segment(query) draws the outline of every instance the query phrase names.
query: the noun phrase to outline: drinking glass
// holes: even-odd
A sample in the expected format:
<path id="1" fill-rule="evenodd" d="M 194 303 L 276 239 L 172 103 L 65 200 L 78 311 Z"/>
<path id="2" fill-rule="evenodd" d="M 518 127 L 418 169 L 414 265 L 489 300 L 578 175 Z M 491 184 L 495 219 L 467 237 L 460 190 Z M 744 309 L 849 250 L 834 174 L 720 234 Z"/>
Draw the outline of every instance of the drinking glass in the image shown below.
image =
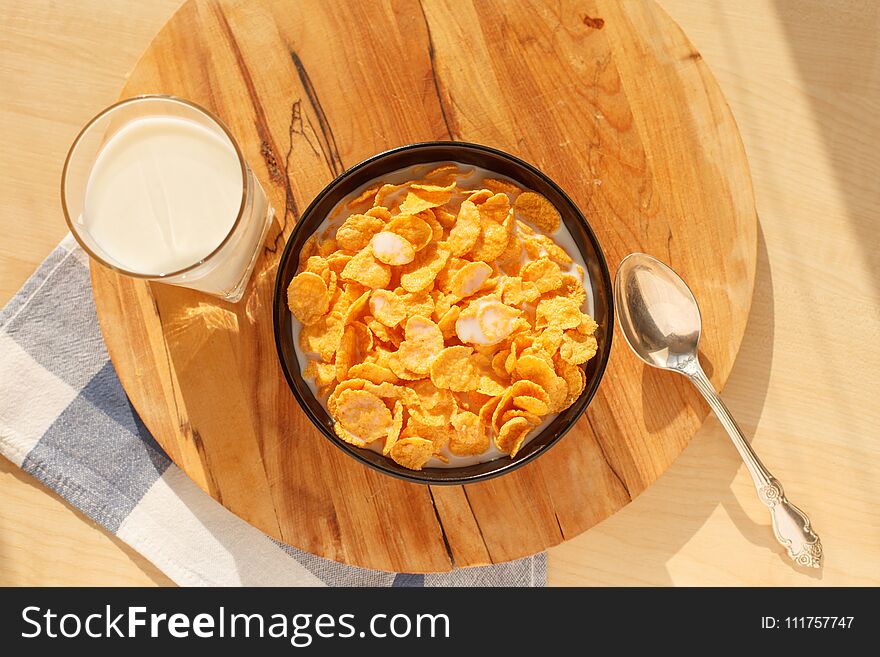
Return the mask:
<path id="1" fill-rule="evenodd" d="M 241 299 L 274 215 L 264 191 L 243 157 L 240 147 L 227 126 L 208 110 L 184 99 L 163 95 L 145 95 L 124 100 L 108 107 L 88 122 L 73 142 L 63 168 L 61 196 L 65 218 L 73 235 L 92 259 L 109 268 L 131 277 L 196 289 L 234 303 Z M 193 261 L 182 263 L 172 271 L 143 271 L 143 267 L 133 267 L 96 238 L 89 221 L 90 209 L 86 201 L 90 177 L 97 160 L 114 135 L 133 122 L 147 118 L 182 119 L 193 122 L 206 129 L 233 150 L 242 174 L 234 184 L 241 187 L 241 200 L 237 215 L 222 240 L 204 255 Z M 217 222 L 229 222 L 229 216 L 218 217 Z M 185 221 L 186 217 L 171 217 L 171 221 Z M 193 189 L 195 203 L 201 190 Z M 126 216 L 118 216 L 118 222 L 126 222 Z M 168 217 L 156 217 L 156 221 L 168 221 Z M 153 190 L 158 195 L 161 199 L 162 190 Z"/>

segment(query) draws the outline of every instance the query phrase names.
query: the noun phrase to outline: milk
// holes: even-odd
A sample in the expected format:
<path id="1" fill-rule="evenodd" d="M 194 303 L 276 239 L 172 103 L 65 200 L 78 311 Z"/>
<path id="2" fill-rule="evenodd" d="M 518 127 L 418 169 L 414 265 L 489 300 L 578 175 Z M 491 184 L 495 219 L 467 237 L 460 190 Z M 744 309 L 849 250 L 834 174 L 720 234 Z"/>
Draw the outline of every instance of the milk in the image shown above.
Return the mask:
<path id="1" fill-rule="evenodd" d="M 218 247 L 231 230 L 241 206 L 243 183 L 242 168 L 234 148 L 228 139 L 193 121 L 172 117 L 147 117 L 130 122 L 111 137 L 96 159 L 87 183 L 82 223 L 108 260 L 129 271 L 142 274 L 157 275 L 172 273 L 196 264 Z"/>

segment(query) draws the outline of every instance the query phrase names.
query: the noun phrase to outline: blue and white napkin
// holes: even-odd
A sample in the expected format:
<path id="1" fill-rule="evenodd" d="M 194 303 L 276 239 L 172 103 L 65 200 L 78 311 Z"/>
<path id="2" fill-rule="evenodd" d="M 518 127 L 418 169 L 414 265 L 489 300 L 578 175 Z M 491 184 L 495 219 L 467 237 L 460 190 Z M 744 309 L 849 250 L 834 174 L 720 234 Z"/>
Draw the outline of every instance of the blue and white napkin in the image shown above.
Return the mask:
<path id="1" fill-rule="evenodd" d="M 400 574 L 357 568 L 329 561 L 275 541 L 235 516 L 198 488 L 166 455 L 139 418 L 119 382 L 102 339 L 91 294 L 87 256 L 69 235 L 51 254 L 0 313 L 0 453 L 52 489 L 93 520 L 137 550 L 179 585 L 374 586 L 542 586 L 546 584 L 546 554 L 540 554 L 514 562 L 429 575 Z"/>

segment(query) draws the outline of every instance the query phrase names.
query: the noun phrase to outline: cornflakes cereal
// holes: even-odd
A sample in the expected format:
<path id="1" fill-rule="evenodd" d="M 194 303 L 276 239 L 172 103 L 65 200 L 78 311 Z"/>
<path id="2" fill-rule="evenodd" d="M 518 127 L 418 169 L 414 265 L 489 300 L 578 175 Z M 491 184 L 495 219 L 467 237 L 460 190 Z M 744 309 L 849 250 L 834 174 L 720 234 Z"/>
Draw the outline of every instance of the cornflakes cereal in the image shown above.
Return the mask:
<path id="1" fill-rule="evenodd" d="M 509 195 L 519 195 L 523 190 L 519 187 L 507 181 L 491 178 L 487 178 L 482 181 L 482 185 L 486 188 L 495 193 L 505 193 Z"/>
<path id="2" fill-rule="evenodd" d="M 337 419 L 340 424 L 353 435 L 368 443 L 388 435 L 392 425 L 392 414 L 382 400 L 371 393 L 363 390 L 353 390 L 349 389 L 342 392 L 337 399 Z"/>
<path id="3" fill-rule="evenodd" d="M 438 326 L 443 334 L 444 340 L 450 340 L 455 334 L 455 329 L 456 323 L 460 315 L 461 311 L 459 306 L 453 305 L 446 311 L 444 313 L 438 322 Z"/>
<path id="4" fill-rule="evenodd" d="M 505 225 L 481 217 L 481 231 L 474 245 L 470 251 L 470 257 L 476 260 L 482 260 L 488 262 L 494 262 L 505 251 L 510 235 Z"/>
<path id="5" fill-rule="evenodd" d="M 403 404 L 398 399 L 395 403 L 392 420 L 392 425 L 386 438 L 382 451 L 383 455 L 388 455 L 399 437 L 402 429 L 403 421 Z"/>
<path id="6" fill-rule="evenodd" d="M 424 378 L 424 374 L 414 372 L 408 369 L 404 363 L 401 360 L 397 352 L 391 354 L 386 358 L 385 363 L 399 378 L 409 381 L 415 381 Z M 401 339 L 400 344 L 404 343 Z"/>
<path id="7" fill-rule="evenodd" d="M 314 378 L 317 384 L 322 387 L 328 386 L 336 381 L 336 374 L 335 365 L 329 363 L 325 363 L 315 360 L 310 360 L 303 372 L 303 376 L 307 378 Z"/>
<path id="8" fill-rule="evenodd" d="M 526 436 L 533 426 L 525 417 L 514 417 L 503 424 L 499 432 L 495 437 L 495 444 L 501 452 L 507 453 L 513 458 L 519 450 Z"/>
<path id="9" fill-rule="evenodd" d="M 479 290 L 493 272 L 491 266 L 481 261 L 477 261 L 468 263 L 461 267 L 454 275 L 451 282 L 450 290 L 456 297 L 463 298 L 470 296 Z"/>
<path id="10" fill-rule="evenodd" d="M 325 282 L 320 275 L 306 271 L 295 276 L 288 288 L 288 307 L 296 318 L 305 325 L 315 324 L 328 311 L 330 299 L 327 286 Z"/>
<path id="11" fill-rule="evenodd" d="M 560 360 L 556 363 L 559 374 L 565 380 L 567 387 L 567 394 L 558 411 L 565 410 L 573 404 L 581 394 L 586 384 L 586 376 L 583 369 L 565 361 Z"/>
<path id="12" fill-rule="evenodd" d="M 374 257 L 378 260 L 388 265 L 403 265 L 412 262 L 415 256 L 415 248 L 406 238 L 397 233 L 389 231 L 382 231 L 375 234 L 371 240 L 371 244 Z"/>
<path id="13" fill-rule="evenodd" d="M 407 309 L 408 316 L 419 315 L 430 316 L 434 313 L 435 305 L 433 291 L 430 286 L 428 288 L 415 292 L 409 292 L 400 286 L 393 291 L 400 296 Z"/>
<path id="14" fill-rule="evenodd" d="M 587 384 L 583 367 L 597 352 L 596 323 L 583 309 L 589 303 L 584 267 L 572 259 L 571 243 L 556 241 L 562 218 L 549 200 L 510 181 L 452 163 L 424 167 L 406 183 L 375 181 L 336 207 L 326 225 L 308 239 L 299 257 L 299 269 L 288 288 L 288 304 L 298 326 L 297 346 L 305 354 L 303 376 L 313 382 L 333 421 L 335 434 L 344 442 L 381 452 L 405 468 L 418 470 L 430 465 L 472 463 L 506 454 L 514 459 L 528 439 L 558 412 L 574 404 Z"/>
<path id="15" fill-rule="evenodd" d="M 549 411 L 549 407 L 548 404 L 541 400 L 530 396 L 518 396 L 513 398 L 514 407 L 515 406 L 538 416 L 546 415 Z"/>
<path id="16" fill-rule="evenodd" d="M 340 422 L 336 422 L 333 426 L 335 432 L 339 438 L 348 443 L 361 448 L 368 446 L 369 442 L 364 440 L 345 429 Z"/>
<path id="17" fill-rule="evenodd" d="M 404 202 L 400 208 L 401 213 L 408 214 L 415 214 L 419 212 L 443 205 L 450 200 L 455 190 L 456 185 L 454 182 L 445 187 L 433 185 L 412 184 Z"/>
<path id="18" fill-rule="evenodd" d="M 446 264 L 451 252 L 443 243 L 431 243 L 421 251 L 417 253 L 415 259 L 409 264 L 402 267 L 400 271 L 400 284 L 406 291 L 415 292 L 423 290 L 432 284 L 437 275 Z"/>
<path id="19" fill-rule="evenodd" d="M 346 310 L 343 323 L 346 325 L 353 323 L 365 314 L 371 294 L 370 290 L 366 290 L 350 304 Z"/>
<path id="20" fill-rule="evenodd" d="M 513 329 L 513 320 L 519 316 L 521 311 L 497 301 L 490 300 L 479 305 L 476 314 L 480 329 L 490 345 L 496 343 L 510 335 Z"/>
<path id="21" fill-rule="evenodd" d="M 362 389 L 371 393 L 383 399 L 394 400 L 400 400 L 405 404 L 410 406 L 419 404 L 419 398 L 410 388 L 386 382 L 376 384 L 365 380 Z"/>
<path id="22" fill-rule="evenodd" d="M 350 216 L 337 231 L 336 236 L 337 245 L 341 248 L 350 251 L 358 251 L 364 248 L 370 241 L 373 235 L 381 230 L 385 225 L 384 221 L 380 218 L 367 215 L 360 215 L 356 214 Z"/>
<path id="23" fill-rule="evenodd" d="M 370 248 L 363 248 L 347 263 L 341 273 L 340 279 L 354 281 L 371 288 L 385 288 L 391 280 L 391 271 L 389 266 L 379 261 L 374 257 Z"/>
<path id="24" fill-rule="evenodd" d="M 539 229 L 548 233 L 554 233 L 559 229 L 561 219 L 559 211 L 542 195 L 532 192 L 524 192 L 517 197 L 514 207 L 517 214 L 520 218 L 535 226 Z"/>
<path id="25" fill-rule="evenodd" d="M 338 276 L 340 276 L 345 266 L 353 257 L 338 251 L 337 253 L 331 254 L 325 259 L 330 269 Z"/>
<path id="26" fill-rule="evenodd" d="M 472 249 L 480 235 L 482 228 L 481 217 L 476 205 L 470 201 L 464 201 L 461 205 L 458 215 L 452 228 L 447 242 L 453 256 L 463 256 Z"/>
<path id="27" fill-rule="evenodd" d="M 490 397 L 500 395 L 506 390 L 506 380 L 501 378 L 491 372 L 484 372 L 480 374 L 477 392 Z"/>
<path id="28" fill-rule="evenodd" d="M 434 448 L 434 457 L 438 457 L 438 455 L 451 441 L 455 429 L 448 422 L 444 425 L 428 425 L 421 422 L 415 417 L 411 416 L 404 429 L 401 434 L 401 437 L 419 437 L 431 441 Z"/>
<path id="29" fill-rule="evenodd" d="M 348 376 L 352 378 L 358 378 L 367 380 L 375 384 L 388 383 L 396 383 L 399 379 L 390 369 L 375 363 L 369 362 L 363 362 L 351 366 L 348 371 Z"/>
<path id="30" fill-rule="evenodd" d="M 374 197 L 374 207 L 384 207 L 386 198 L 395 193 L 399 189 L 406 185 L 383 184 L 377 191 Z"/>
<path id="31" fill-rule="evenodd" d="M 481 219 L 487 221 L 491 221 L 497 224 L 503 224 L 510 212 L 510 200 L 506 193 L 496 193 L 485 200 L 478 208 Z"/>
<path id="32" fill-rule="evenodd" d="M 479 377 L 475 366 L 471 358 L 473 348 L 462 346 L 452 346 L 442 350 L 432 363 L 430 369 L 431 381 L 439 388 L 460 392 L 475 390 L 479 387 Z"/>
<path id="33" fill-rule="evenodd" d="M 542 351 L 546 356 L 551 357 L 557 352 L 563 339 L 564 334 L 561 329 L 554 327 L 550 327 L 545 329 L 540 335 L 534 339 L 533 346 Z"/>
<path id="34" fill-rule="evenodd" d="M 449 391 L 442 391 L 444 395 L 438 403 L 429 408 L 423 404 L 420 406 L 410 406 L 409 411 L 412 418 L 423 425 L 433 427 L 447 427 L 450 422 L 452 414 L 456 411 L 457 406 L 455 400 Z"/>
<path id="35" fill-rule="evenodd" d="M 333 360 L 344 330 L 343 315 L 335 313 L 330 313 L 319 318 L 317 322 L 308 325 L 304 325 L 300 333 L 299 344 L 304 352 L 318 354 L 322 361 L 329 362 Z"/>
<path id="36" fill-rule="evenodd" d="M 393 444 L 389 451 L 391 458 L 400 465 L 412 470 L 421 470 L 434 454 L 435 448 L 433 441 L 417 437 L 408 437 L 400 439 Z"/>
<path id="37" fill-rule="evenodd" d="M 387 208 L 383 206 L 375 206 L 363 213 L 368 216 L 375 217 L 379 218 L 386 222 L 392 217 L 391 211 Z"/>
<path id="38" fill-rule="evenodd" d="M 431 243 L 433 232 L 432 228 L 425 220 L 418 216 L 400 214 L 389 222 L 385 228 L 386 231 L 396 234 L 403 238 L 417 251 Z M 412 258 L 406 262 L 387 264 L 405 264 L 412 261 Z"/>
<path id="39" fill-rule="evenodd" d="M 563 402 L 566 396 L 568 388 L 564 380 L 555 373 L 554 368 L 549 365 L 546 360 L 533 355 L 528 355 L 517 359 L 516 374 L 520 379 L 528 379 L 538 384 L 548 394 L 550 409 L 555 411 Z"/>
<path id="40" fill-rule="evenodd" d="M 379 185 L 373 185 L 368 187 L 359 195 L 347 203 L 347 208 L 352 209 L 374 198 L 379 188 Z"/>
<path id="41" fill-rule="evenodd" d="M 545 293 L 559 288 L 562 284 L 562 273 L 558 265 L 548 258 L 544 257 L 523 266 L 520 272 L 523 282 L 534 282 L 541 293 Z"/>
<path id="42" fill-rule="evenodd" d="M 450 178 L 454 179 L 459 172 L 458 166 L 452 163 L 448 163 L 436 167 L 424 175 L 426 179 L 446 178 Z"/>
<path id="43" fill-rule="evenodd" d="M 578 365 L 585 363 L 594 356 L 598 348 L 597 339 L 592 335 L 585 335 L 577 331 L 566 331 L 563 337 L 559 352 L 560 357 L 571 364 Z"/>
<path id="44" fill-rule="evenodd" d="M 434 212 L 435 208 L 430 212 L 422 212 L 419 216 L 431 227 L 432 233 L 432 241 L 441 241 L 444 236 L 444 228 L 438 220 Z"/>
<path id="45" fill-rule="evenodd" d="M 586 293 L 580 279 L 570 274 L 565 274 L 562 278 L 562 283 L 558 290 L 558 294 L 572 299 L 580 308 L 587 300 Z"/>
<path id="46" fill-rule="evenodd" d="M 578 332 L 582 333 L 586 335 L 593 335 L 596 330 L 598 326 L 594 319 L 588 315 L 582 315 L 582 321 L 577 328 Z"/>
<path id="47" fill-rule="evenodd" d="M 452 416 L 451 423 L 455 430 L 452 434 L 449 443 L 449 451 L 456 455 L 463 456 L 482 454 L 489 447 L 489 439 L 484 426 L 481 422 L 479 416 L 469 411 L 461 411 Z"/>
<path id="48" fill-rule="evenodd" d="M 425 375 L 429 370 L 433 361 L 440 353 L 443 348 L 443 336 L 438 326 L 428 318 L 416 315 L 408 319 L 405 328 L 405 340 L 400 346 L 397 353 L 400 361 L 409 371 Z"/>
<path id="49" fill-rule="evenodd" d="M 584 316 L 576 302 L 567 297 L 555 297 L 548 299 L 543 299 L 538 303 L 535 313 L 535 326 L 542 328 L 551 326 L 562 330 L 576 328 L 584 321 Z"/>
<path id="50" fill-rule="evenodd" d="M 405 303 L 401 296 L 387 290 L 377 289 L 372 292 L 369 304 L 371 313 L 374 318 L 389 328 L 393 328 L 407 317 L 407 308 Z"/>
<path id="51" fill-rule="evenodd" d="M 487 189 L 481 189 L 470 192 L 466 200 L 477 205 L 483 203 L 487 200 L 492 196 L 492 192 Z M 467 191 L 462 193 L 468 193 Z"/>
<path id="52" fill-rule="evenodd" d="M 336 371 L 336 379 L 340 383 L 347 379 L 349 368 L 356 362 L 357 358 L 358 344 L 355 326 L 351 325 L 344 329 L 343 335 L 336 353 L 335 365 Z"/>

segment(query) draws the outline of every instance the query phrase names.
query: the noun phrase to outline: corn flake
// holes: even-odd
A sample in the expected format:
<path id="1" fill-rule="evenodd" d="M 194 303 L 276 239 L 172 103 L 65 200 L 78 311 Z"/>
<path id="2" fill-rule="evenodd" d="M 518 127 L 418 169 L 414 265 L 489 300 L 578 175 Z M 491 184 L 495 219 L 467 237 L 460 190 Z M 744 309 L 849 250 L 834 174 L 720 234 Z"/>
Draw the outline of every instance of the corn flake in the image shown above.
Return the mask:
<path id="1" fill-rule="evenodd" d="M 451 417 L 451 424 L 455 431 L 451 433 L 449 444 L 449 451 L 458 456 L 465 456 L 481 454 L 489 448 L 489 439 L 484 426 L 481 422 L 479 416 L 469 411 L 460 411 Z"/>
<path id="2" fill-rule="evenodd" d="M 303 376 L 307 378 L 314 378 L 317 385 L 323 387 L 333 384 L 336 380 L 335 364 L 326 363 L 311 359 L 303 372 Z"/>
<path id="3" fill-rule="evenodd" d="M 494 441 L 500 452 L 509 454 L 512 459 L 519 450 L 526 436 L 533 426 L 525 417 L 515 417 L 504 423 L 496 436 Z"/>
<path id="4" fill-rule="evenodd" d="M 524 192 L 517 197 L 514 207 L 518 216 L 541 230 L 551 234 L 559 230 L 561 218 L 559 212 L 548 199 L 541 195 L 533 192 Z"/>
<path id="5" fill-rule="evenodd" d="M 467 263 L 461 267 L 453 276 L 450 286 L 450 290 L 452 294 L 459 298 L 464 298 L 470 296 L 479 290 L 491 275 L 493 271 L 489 265 L 481 261 Z"/>
<path id="6" fill-rule="evenodd" d="M 349 389 L 344 391 L 337 397 L 336 408 L 336 419 L 347 431 L 368 443 L 383 437 L 387 437 L 392 425 L 392 414 L 382 400 L 371 393 L 364 390 L 355 390 Z"/>
<path id="7" fill-rule="evenodd" d="M 409 469 L 418 471 L 421 470 L 434 454 L 434 443 L 430 440 L 418 437 L 406 437 L 398 440 L 393 444 L 389 451 L 391 458 L 400 465 Z"/>
<path id="8" fill-rule="evenodd" d="M 433 231 L 431 227 L 425 220 L 418 216 L 405 214 L 401 214 L 390 221 L 385 228 L 386 231 L 399 235 L 403 238 L 417 251 L 422 249 L 432 241 Z M 399 263 L 388 263 L 391 264 L 408 264 L 405 262 Z"/>
<path id="9" fill-rule="evenodd" d="M 514 406 L 534 414 L 537 416 L 542 416 L 549 413 L 549 406 L 546 402 L 531 396 L 524 395 L 514 397 L 513 402 Z"/>
<path id="10" fill-rule="evenodd" d="M 400 209 L 401 213 L 413 214 L 446 204 L 451 199 L 456 186 L 454 182 L 447 186 L 412 184 L 408 192 L 405 200 L 401 205 Z"/>
<path id="11" fill-rule="evenodd" d="M 391 280 L 391 270 L 389 266 L 377 260 L 373 255 L 371 249 L 365 247 L 355 255 L 345 266 L 340 276 L 343 281 L 353 281 L 370 288 L 385 288 Z"/>
<path id="12" fill-rule="evenodd" d="M 451 253 L 448 247 L 440 243 L 432 243 L 417 253 L 412 263 L 405 265 L 401 268 L 400 282 L 402 287 L 409 292 L 417 292 L 428 288 L 433 282 L 439 272 L 445 265 Z"/>
<path id="13" fill-rule="evenodd" d="M 549 326 L 563 330 L 577 328 L 583 321 L 584 316 L 576 302 L 567 297 L 554 297 L 549 299 L 542 299 L 537 305 L 535 317 L 535 327 L 542 328 Z"/>
<path id="14" fill-rule="evenodd" d="M 472 202 L 467 200 L 462 203 L 454 225 L 451 230 L 447 242 L 453 256 L 463 256 L 473 248 L 481 234 L 482 222 L 477 206 Z"/>
<path id="15" fill-rule="evenodd" d="M 369 304 L 371 315 L 381 323 L 390 328 L 394 328 L 407 317 L 407 307 L 402 297 L 386 290 L 382 289 L 377 289 L 372 292 Z"/>
<path id="16" fill-rule="evenodd" d="M 386 437 L 385 443 L 383 447 L 382 453 L 387 456 L 398 439 L 401 432 L 403 421 L 403 406 L 400 400 L 396 401 L 392 417 L 392 425 Z"/>
<path id="17" fill-rule="evenodd" d="M 475 390 L 479 387 L 479 375 L 476 367 L 471 358 L 473 351 L 472 347 L 458 346 L 452 346 L 442 350 L 432 363 L 430 369 L 431 381 L 438 388 L 461 392 Z"/>
<path id="18" fill-rule="evenodd" d="M 398 266 L 411 263 L 415 256 L 415 248 L 406 238 L 397 233 L 389 231 L 382 231 L 377 233 L 372 237 L 371 246 L 374 257 L 378 260 L 388 265 Z"/>
<path id="19" fill-rule="evenodd" d="M 583 364 L 592 358 L 596 353 L 598 346 L 596 338 L 592 335 L 586 335 L 577 331 L 570 330 L 565 332 L 559 350 L 559 354 L 562 359 L 572 364 L 577 365 Z"/>
<path id="20" fill-rule="evenodd" d="M 336 242 L 340 248 L 350 251 L 358 251 L 366 246 L 374 234 L 380 231 L 384 227 L 385 223 L 381 218 L 360 214 L 356 214 L 350 216 L 339 228 L 336 233 Z"/>
<path id="21" fill-rule="evenodd" d="M 409 371 L 425 375 L 429 370 L 433 361 L 440 353 L 443 348 L 443 336 L 438 326 L 428 318 L 417 315 L 408 319 L 405 328 L 405 340 L 400 346 L 397 353 L 400 361 Z"/>
<path id="22" fill-rule="evenodd" d="M 348 371 L 349 378 L 357 378 L 366 380 L 374 384 L 390 383 L 392 384 L 397 382 L 398 378 L 393 371 L 388 368 L 378 364 L 370 362 L 363 362 L 351 366 Z"/>
<path id="23" fill-rule="evenodd" d="M 542 294 L 559 288 L 562 284 L 562 272 L 557 264 L 545 256 L 523 266 L 520 272 L 520 274 L 524 282 L 534 282 L 539 290 Z"/>
<path id="24" fill-rule="evenodd" d="M 306 271 L 295 276 L 289 285 L 287 294 L 288 300 L 288 306 L 294 316 L 305 325 L 316 324 L 328 310 L 330 298 L 328 292 L 327 285 L 320 275 Z"/>

